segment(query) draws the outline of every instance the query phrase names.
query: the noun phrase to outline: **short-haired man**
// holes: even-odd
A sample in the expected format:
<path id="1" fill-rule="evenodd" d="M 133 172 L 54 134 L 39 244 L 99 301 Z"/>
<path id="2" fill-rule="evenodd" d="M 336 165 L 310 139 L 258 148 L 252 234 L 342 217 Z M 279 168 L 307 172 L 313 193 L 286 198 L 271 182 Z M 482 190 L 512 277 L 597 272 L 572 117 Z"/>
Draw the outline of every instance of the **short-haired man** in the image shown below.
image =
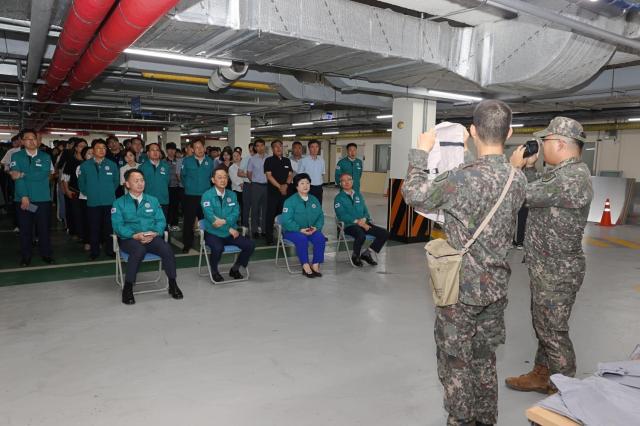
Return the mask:
<path id="1" fill-rule="evenodd" d="M 165 160 L 161 159 L 162 153 L 158 143 L 151 143 L 146 146 L 147 160 L 137 168 L 145 175 L 145 193 L 149 194 L 157 199 L 161 206 L 166 220 L 169 212 L 169 188 L 171 167 Z"/>
<path id="2" fill-rule="evenodd" d="M 504 155 L 504 143 L 511 134 L 511 110 L 503 101 L 487 100 L 479 103 L 474 111 L 470 132 L 476 146 L 478 159 L 441 174 L 431 181 L 428 175 L 428 156 L 436 141 L 435 128 L 420 136 L 417 149 L 412 149 L 409 154 L 409 172 L 401 191 L 408 205 L 427 211 L 442 210 L 445 216 L 444 229 L 450 245 L 460 251 L 496 204 L 512 173 L 514 178 L 502 202 L 484 230 L 463 258 L 459 287 L 459 298 L 456 304 L 436 308 L 435 335 L 437 350 L 438 375 L 444 388 L 444 406 L 449 414 L 447 425 L 484 425 L 497 423 L 498 407 L 497 398 L 498 392 L 495 349 L 505 341 L 504 313 L 507 303 L 507 291 L 510 269 L 506 257 L 511 244 L 517 212 L 524 203 L 526 179 L 522 172 L 513 168 Z"/>
<path id="3" fill-rule="evenodd" d="M 133 288 L 139 267 L 147 253 L 154 254 L 162 258 L 162 265 L 168 278 L 169 286 L 168 292 L 175 299 L 182 299 L 183 295 L 176 282 L 176 268 L 175 257 L 169 243 L 163 239 L 166 223 L 165 218 L 158 200 L 154 197 L 145 193 L 145 181 L 143 173 L 137 169 L 130 169 L 124 173 L 125 183 L 128 193 L 114 201 L 111 211 L 111 219 L 114 231 L 119 240 L 119 246 L 128 256 L 126 273 L 122 294 L 122 303 L 130 305 L 135 303 Z"/>
<path id="4" fill-rule="evenodd" d="M 303 144 L 299 141 L 294 141 L 292 145 L 292 153 L 289 158 L 291 162 L 294 175 L 298 173 L 299 164 L 303 157 Z M 296 192 L 293 189 L 292 192 Z"/>
<path id="5" fill-rule="evenodd" d="M 258 229 L 260 226 L 263 236 L 265 236 L 266 222 L 267 188 L 267 179 L 264 170 L 264 163 L 266 159 L 265 146 L 264 140 L 260 139 L 256 139 L 254 143 L 254 147 L 257 153 L 250 157 L 247 167 L 247 175 L 251 182 L 251 230 L 255 239 L 259 237 Z"/>
<path id="6" fill-rule="evenodd" d="M 115 199 L 115 192 L 120 183 L 118 166 L 106 157 L 107 148 L 105 140 L 97 139 L 92 141 L 93 158 L 87 160 L 82 163 L 79 170 L 78 181 L 80 192 L 87 196 L 87 215 L 90 244 L 90 259 L 95 260 L 99 255 L 101 242 L 103 243 L 105 253 L 110 257 L 114 256 L 111 238 L 112 229 L 110 209 Z"/>
<path id="7" fill-rule="evenodd" d="M 123 153 L 121 151 L 121 147 L 118 139 L 115 135 L 111 135 L 107 137 L 106 141 L 108 148 L 107 156 L 106 157 L 118 165 L 119 168 L 124 166 L 125 162 Z"/>
<path id="8" fill-rule="evenodd" d="M 283 149 L 282 142 L 277 139 L 271 142 L 272 155 L 265 160 L 264 165 L 264 171 L 268 181 L 266 223 L 265 221 L 266 244 L 273 245 L 273 230 L 275 217 L 282 212 L 283 205 L 289 191 L 289 187 L 293 179 L 293 174 L 290 160 L 283 156 Z"/>
<path id="9" fill-rule="evenodd" d="M 352 260 L 353 264 L 359 267 L 363 267 L 362 260 L 366 261 L 369 265 L 377 265 L 370 252 L 371 249 L 378 254 L 386 242 L 389 235 L 386 229 L 376 226 L 373 223 L 364 198 L 360 192 L 354 188 L 354 184 L 352 176 L 347 173 L 343 173 L 339 179 L 341 189 L 336 196 L 334 202 L 334 207 L 337 220 L 344 223 L 344 232 L 354 238 Z M 365 242 L 367 234 L 375 237 L 369 248 L 362 252 L 362 247 Z"/>
<path id="10" fill-rule="evenodd" d="M 183 184 L 185 196 L 183 202 L 184 215 L 183 230 L 183 253 L 188 253 L 193 245 L 195 220 L 204 218 L 200 203 L 201 196 L 211 187 L 210 177 L 214 169 L 212 160 L 205 155 L 204 141 L 199 139 L 192 142 L 194 154 L 183 159 L 181 169 L 181 180 Z"/>
<path id="11" fill-rule="evenodd" d="M 136 155 L 136 162 L 140 164 L 144 163 L 148 158 L 144 151 L 144 143 L 141 138 L 137 137 L 132 138 L 131 141 L 130 147 Z"/>
<path id="12" fill-rule="evenodd" d="M 320 151 L 320 142 L 314 138 L 308 142 L 309 155 L 303 158 L 302 159 L 299 164 L 298 173 L 307 173 L 311 179 L 311 183 L 310 194 L 314 195 L 322 205 L 323 188 L 325 169 L 325 163 L 323 158 L 319 155 Z"/>
<path id="13" fill-rule="evenodd" d="M 340 176 L 345 173 L 351 176 L 353 180 L 353 189 L 358 192 L 360 191 L 360 182 L 363 170 L 363 164 L 361 159 L 357 158 L 357 145 L 354 143 L 350 143 L 346 145 L 347 152 L 347 156 L 338 161 L 335 172 L 335 180 L 336 184 L 340 184 Z"/>
<path id="14" fill-rule="evenodd" d="M 37 231 L 40 255 L 45 263 L 53 264 L 52 251 L 50 238 L 51 204 L 51 193 L 49 185 L 49 179 L 54 170 L 50 156 L 38 149 L 40 143 L 36 131 L 31 129 L 25 129 L 20 134 L 20 138 L 25 149 L 14 153 L 11 157 L 10 168 L 10 175 L 15 183 L 15 200 L 20 237 L 21 266 L 29 266 L 31 259 L 34 224 Z"/>
<path id="15" fill-rule="evenodd" d="M 552 374 L 560 374 L 571 377 L 576 374 L 576 357 L 569 334 L 569 320 L 576 297 L 585 276 L 586 264 L 582 246 L 582 240 L 593 195 L 589 168 L 581 159 L 582 147 L 586 140 L 581 123 L 566 117 L 555 117 L 547 128 L 533 135 L 541 139 L 544 160 L 550 167 L 545 173 L 537 173 L 535 167 L 537 155 L 524 159 L 524 147 L 520 147 L 510 156 L 513 167 L 523 168 L 529 182 L 526 188 L 526 205 L 529 211 L 524 243 L 525 256 L 530 278 L 532 320 L 538 344 L 533 371 L 518 377 L 510 377 L 506 379 L 507 386 L 518 391 L 535 391 L 546 394 L 554 389 L 549 379 Z"/>

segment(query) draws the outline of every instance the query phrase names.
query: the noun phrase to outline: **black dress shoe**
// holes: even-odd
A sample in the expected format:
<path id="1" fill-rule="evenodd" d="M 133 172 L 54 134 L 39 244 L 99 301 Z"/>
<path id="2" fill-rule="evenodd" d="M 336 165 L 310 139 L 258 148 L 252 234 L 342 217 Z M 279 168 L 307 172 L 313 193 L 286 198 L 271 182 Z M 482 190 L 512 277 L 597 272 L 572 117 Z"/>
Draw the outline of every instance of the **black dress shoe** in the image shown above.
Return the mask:
<path id="1" fill-rule="evenodd" d="M 89 256 L 89 259 L 92 261 L 96 260 L 98 257 L 98 255 L 95 255 L 93 254 Z"/>
<path id="2" fill-rule="evenodd" d="M 321 273 L 318 271 L 313 271 L 312 269 L 312 273 L 314 277 L 322 277 L 322 273 Z"/>
<path id="3" fill-rule="evenodd" d="M 216 282 L 220 282 L 224 281 L 224 279 L 220 273 L 218 272 L 214 272 L 212 275 L 214 281 Z"/>
<path id="4" fill-rule="evenodd" d="M 190 250 L 190 248 L 185 247 L 182 249 L 182 253 L 185 254 L 189 252 Z"/>
<path id="5" fill-rule="evenodd" d="M 114 259 L 116 256 L 115 252 L 110 252 L 112 253 L 106 253 L 106 256 L 110 258 Z"/>
<path id="6" fill-rule="evenodd" d="M 31 261 L 31 259 L 29 258 L 21 258 L 20 262 L 20 266 L 25 267 L 29 266 Z"/>
<path id="7" fill-rule="evenodd" d="M 351 261 L 352 259 L 353 264 L 358 267 L 362 267 L 363 265 L 363 264 L 359 256 L 352 256 Z"/>
<path id="8" fill-rule="evenodd" d="M 274 243 L 273 239 L 269 239 L 271 240 L 266 240 L 266 243 L 264 243 L 268 246 L 270 246 L 274 245 Z"/>
<path id="9" fill-rule="evenodd" d="M 229 272 L 229 274 L 233 279 L 237 279 L 238 280 L 243 278 L 243 275 L 238 271 L 240 270 L 236 269 L 232 268 Z"/>
<path id="10" fill-rule="evenodd" d="M 183 294 L 177 285 L 175 279 L 173 280 L 169 280 L 169 287 L 168 292 L 173 298 L 178 300 L 183 299 Z"/>
<path id="11" fill-rule="evenodd" d="M 303 276 L 307 277 L 308 278 L 315 278 L 316 275 L 315 275 L 313 271 L 311 273 L 307 273 L 303 268 L 302 272 Z"/>
<path id="12" fill-rule="evenodd" d="M 122 303 L 127 305 L 131 305 L 135 304 L 135 301 L 133 293 L 133 285 L 134 284 L 125 282 L 122 292 Z"/>
<path id="13" fill-rule="evenodd" d="M 256 239 L 260 237 L 260 234 L 258 232 L 254 232 L 252 235 L 254 240 L 255 239 Z"/>
<path id="14" fill-rule="evenodd" d="M 368 263 L 369 265 L 373 265 L 374 266 L 379 264 L 372 258 L 372 257 L 370 253 L 365 253 L 361 255 L 361 259 Z"/>
<path id="15" fill-rule="evenodd" d="M 52 257 L 48 256 L 43 256 L 42 258 L 43 262 L 47 263 L 48 264 L 52 264 L 54 263 L 54 259 Z"/>

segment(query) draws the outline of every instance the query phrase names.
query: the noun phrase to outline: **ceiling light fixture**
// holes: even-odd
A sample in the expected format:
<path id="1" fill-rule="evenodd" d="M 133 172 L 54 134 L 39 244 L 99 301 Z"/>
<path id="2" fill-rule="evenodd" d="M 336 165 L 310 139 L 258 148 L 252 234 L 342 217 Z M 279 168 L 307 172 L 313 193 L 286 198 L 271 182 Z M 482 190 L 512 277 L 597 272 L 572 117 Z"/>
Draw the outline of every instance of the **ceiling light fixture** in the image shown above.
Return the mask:
<path id="1" fill-rule="evenodd" d="M 129 138 L 135 138 L 140 136 L 136 134 L 115 134 L 114 136 L 118 137 Z"/>
<path id="2" fill-rule="evenodd" d="M 251 127 L 250 130 L 250 131 L 254 131 L 255 129 L 255 127 Z"/>
<path id="3" fill-rule="evenodd" d="M 61 135 L 71 135 L 75 136 L 78 134 L 75 132 L 71 132 L 55 131 L 51 131 L 50 134 Z"/>
<path id="4" fill-rule="evenodd" d="M 228 140 L 228 138 L 226 137 L 220 137 L 219 140 L 224 141 Z"/>
<path id="5" fill-rule="evenodd" d="M 331 131 L 327 132 L 322 132 L 322 135 L 337 135 L 341 132 L 337 131 Z"/>
<path id="6" fill-rule="evenodd" d="M 435 90 L 427 90 L 427 96 L 430 96 L 438 98 L 449 99 L 454 100 L 469 101 L 478 102 L 484 99 L 479 97 L 473 96 L 454 93 Z"/>
<path id="7" fill-rule="evenodd" d="M 511 124 L 510 127 L 513 128 L 519 128 L 524 127 L 524 124 Z"/>
<path id="8" fill-rule="evenodd" d="M 391 114 L 387 115 L 380 115 L 376 116 L 376 119 L 388 119 L 393 117 L 393 115 Z"/>
<path id="9" fill-rule="evenodd" d="M 394 130 L 391 128 L 385 130 L 388 132 L 392 132 Z"/>
<path id="10" fill-rule="evenodd" d="M 635 117 L 637 118 L 629 118 L 628 121 L 631 122 L 636 122 L 640 121 L 640 117 Z"/>
<path id="11" fill-rule="evenodd" d="M 211 134 L 220 134 L 223 132 L 220 130 L 216 130 L 214 131 L 210 131 Z"/>
<path id="12" fill-rule="evenodd" d="M 287 138 L 296 137 L 296 134 L 283 134 L 282 136 L 283 138 Z"/>
<path id="13" fill-rule="evenodd" d="M 158 51 L 130 48 L 126 48 L 123 53 L 134 55 L 173 60 L 196 63 L 229 67 L 232 65 L 232 61 L 228 60 L 207 58 L 194 56 L 190 56 L 179 54 Z"/>
<path id="14" fill-rule="evenodd" d="M 309 126 L 315 124 L 312 122 L 300 122 L 296 123 L 292 123 L 292 126 Z"/>
<path id="15" fill-rule="evenodd" d="M 5 136 L 9 136 L 12 134 L 10 133 L 0 132 L 0 135 Z"/>

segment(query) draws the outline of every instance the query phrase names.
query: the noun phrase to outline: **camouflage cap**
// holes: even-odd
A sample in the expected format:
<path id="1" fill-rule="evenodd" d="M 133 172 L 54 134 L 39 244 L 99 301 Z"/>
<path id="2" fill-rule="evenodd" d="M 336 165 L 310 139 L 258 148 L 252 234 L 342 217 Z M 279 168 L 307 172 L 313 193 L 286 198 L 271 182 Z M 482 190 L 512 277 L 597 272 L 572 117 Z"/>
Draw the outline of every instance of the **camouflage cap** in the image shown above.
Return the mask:
<path id="1" fill-rule="evenodd" d="M 572 138 L 582 142 L 586 142 L 586 136 L 581 125 L 578 121 L 565 117 L 559 116 L 552 119 L 546 129 L 533 133 L 533 136 L 540 138 L 553 134 Z"/>

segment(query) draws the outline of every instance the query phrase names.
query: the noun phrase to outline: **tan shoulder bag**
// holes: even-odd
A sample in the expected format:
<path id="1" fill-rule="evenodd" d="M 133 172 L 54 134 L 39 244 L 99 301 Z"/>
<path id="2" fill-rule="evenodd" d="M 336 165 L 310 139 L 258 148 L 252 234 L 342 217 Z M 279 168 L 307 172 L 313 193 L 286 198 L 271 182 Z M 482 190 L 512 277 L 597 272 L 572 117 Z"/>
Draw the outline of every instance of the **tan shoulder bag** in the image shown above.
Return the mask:
<path id="1" fill-rule="evenodd" d="M 514 178 L 516 170 L 512 168 L 507 182 L 498 200 L 492 208 L 471 238 L 464 246 L 462 250 L 456 250 L 445 239 L 435 239 L 428 242 L 425 246 L 427 261 L 430 274 L 430 280 L 434 302 L 438 306 L 447 306 L 452 305 L 458 302 L 459 290 L 460 273 L 463 257 L 469 250 L 476 240 L 484 230 L 504 200 Z"/>

